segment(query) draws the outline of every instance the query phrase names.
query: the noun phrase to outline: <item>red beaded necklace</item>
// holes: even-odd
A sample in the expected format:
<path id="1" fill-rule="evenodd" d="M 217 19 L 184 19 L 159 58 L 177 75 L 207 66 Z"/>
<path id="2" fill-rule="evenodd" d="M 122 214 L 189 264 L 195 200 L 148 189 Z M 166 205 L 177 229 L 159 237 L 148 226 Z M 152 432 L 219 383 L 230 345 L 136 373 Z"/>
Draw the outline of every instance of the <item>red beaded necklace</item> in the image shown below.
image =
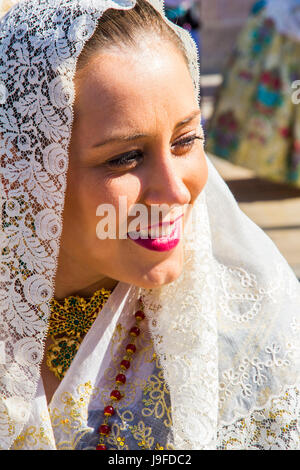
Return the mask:
<path id="1" fill-rule="evenodd" d="M 125 372 L 129 369 L 133 355 L 136 351 L 135 340 L 140 334 L 140 330 L 139 325 L 141 321 L 145 319 L 145 313 L 144 313 L 141 299 L 139 299 L 140 305 L 140 309 L 134 313 L 135 323 L 129 331 L 129 336 L 131 337 L 131 341 L 125 348 L 126 352 L 120 364 L 120 369 L 115 379 L 116 387 L 110 392 L 110 403 L 105 406 L 103 413 L 104 416 L 103 421 L 98 430 L 99 436 L 99 441 L 96 450 L 107 450 L 107 447 L 105 443 L 105 438 L 109 436 L 111 429 L 109 422 L 109 418 L 115 414 L 115 409 L 112 405 L 121 400 L 125 396 L 119 388 L 126 383 L 126 377 Z"/>

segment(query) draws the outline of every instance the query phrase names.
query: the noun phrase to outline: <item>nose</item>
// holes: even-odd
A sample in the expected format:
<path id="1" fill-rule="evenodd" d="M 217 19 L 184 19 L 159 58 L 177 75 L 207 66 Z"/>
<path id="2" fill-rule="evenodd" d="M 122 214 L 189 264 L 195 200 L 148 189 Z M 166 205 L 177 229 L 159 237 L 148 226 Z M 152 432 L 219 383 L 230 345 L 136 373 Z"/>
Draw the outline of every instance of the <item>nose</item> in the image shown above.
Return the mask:
<path id="1" fill-rule="evenodd" d="M 146 187 L 143 193 L 143 199 L 145 204 L 150 206 L 156 204 L 180 205 L 189 204 L 191 200 L 191 193 L 188 187 L 187 178 L 185 178 L 186 171 L 185 171 L 183 162 L 178 162 L 169 152 L 168 154 L 151 159 L 151 163 L 147 170 Z"/>

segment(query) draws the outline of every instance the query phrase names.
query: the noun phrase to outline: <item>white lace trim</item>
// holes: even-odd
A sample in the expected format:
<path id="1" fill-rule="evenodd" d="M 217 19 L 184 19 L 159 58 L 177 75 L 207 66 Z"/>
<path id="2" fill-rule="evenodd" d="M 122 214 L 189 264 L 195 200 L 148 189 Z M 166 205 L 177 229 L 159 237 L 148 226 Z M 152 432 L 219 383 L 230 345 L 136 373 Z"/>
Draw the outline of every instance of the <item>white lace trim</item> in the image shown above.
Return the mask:
<path id="1" fill-rule="evenodd" d="M 299 450 L 300 446 L 300 431 L 299 427 L 300 411 L 300 403 L 299 390 L 294 388 L 287 388 L 284 394 L 277 398 L 273 398 L 269 400 L 265 408 L 256 409 L 250 414 L 242 418 L 227 426 L 220 427 L 218 433 L 217 450 Z"/>

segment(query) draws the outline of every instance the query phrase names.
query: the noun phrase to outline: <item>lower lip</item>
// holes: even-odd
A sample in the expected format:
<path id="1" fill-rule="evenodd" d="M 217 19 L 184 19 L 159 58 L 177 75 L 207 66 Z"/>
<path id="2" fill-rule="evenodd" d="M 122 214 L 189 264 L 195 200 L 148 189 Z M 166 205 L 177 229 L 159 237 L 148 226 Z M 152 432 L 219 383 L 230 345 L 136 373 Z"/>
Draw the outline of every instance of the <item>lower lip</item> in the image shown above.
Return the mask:
<path id="1" fill-rule="evenodd" d="M 174 229 L 168 237 L 154 238 L 150 238 L 144 239 L 140 238 L 136 239 L 130 238 L 130 236 L 128 233 L 128 237 L 134 242 L 140 246 L 153 251 L 162 252 L 170 251 L 176 247 L 180 241 L 181 229 L 181 220 L 179 220 L 174 223 Z"/>

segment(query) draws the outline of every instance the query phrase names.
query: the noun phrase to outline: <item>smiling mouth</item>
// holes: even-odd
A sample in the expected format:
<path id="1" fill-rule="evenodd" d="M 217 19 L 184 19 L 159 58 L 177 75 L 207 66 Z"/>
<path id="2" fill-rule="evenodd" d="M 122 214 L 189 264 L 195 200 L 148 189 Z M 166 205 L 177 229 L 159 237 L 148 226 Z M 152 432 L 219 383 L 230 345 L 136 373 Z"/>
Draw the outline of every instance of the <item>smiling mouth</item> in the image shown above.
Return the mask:
<path id="1" fill-rule="evenodd" d="M 170 251 L 176 247 L 179 243 L 181 239 L 182 229 L 182 216 L 177 219 L 171 222 L 163 223 L 156 226 L 152 226 L 145 230 L 141 230 L 138 232 L 128 232 L 128 238 L 138 245 L 149 250 L 160 252 Z"/>
<path id="2" fill-rule="evenodd" d="M 146 228 L 143 228 L 138 231 L 133 231 L 127 233 L 128 237 L 134 240 L 141 239 L 159 239 L 168 238 L 172 236 L 177 228 L 177 224 L 182 224 L 183 213 L 179 217 L 171 221 L 163 222 L 157 223 L 159 224 L 150 225 Z"/>

